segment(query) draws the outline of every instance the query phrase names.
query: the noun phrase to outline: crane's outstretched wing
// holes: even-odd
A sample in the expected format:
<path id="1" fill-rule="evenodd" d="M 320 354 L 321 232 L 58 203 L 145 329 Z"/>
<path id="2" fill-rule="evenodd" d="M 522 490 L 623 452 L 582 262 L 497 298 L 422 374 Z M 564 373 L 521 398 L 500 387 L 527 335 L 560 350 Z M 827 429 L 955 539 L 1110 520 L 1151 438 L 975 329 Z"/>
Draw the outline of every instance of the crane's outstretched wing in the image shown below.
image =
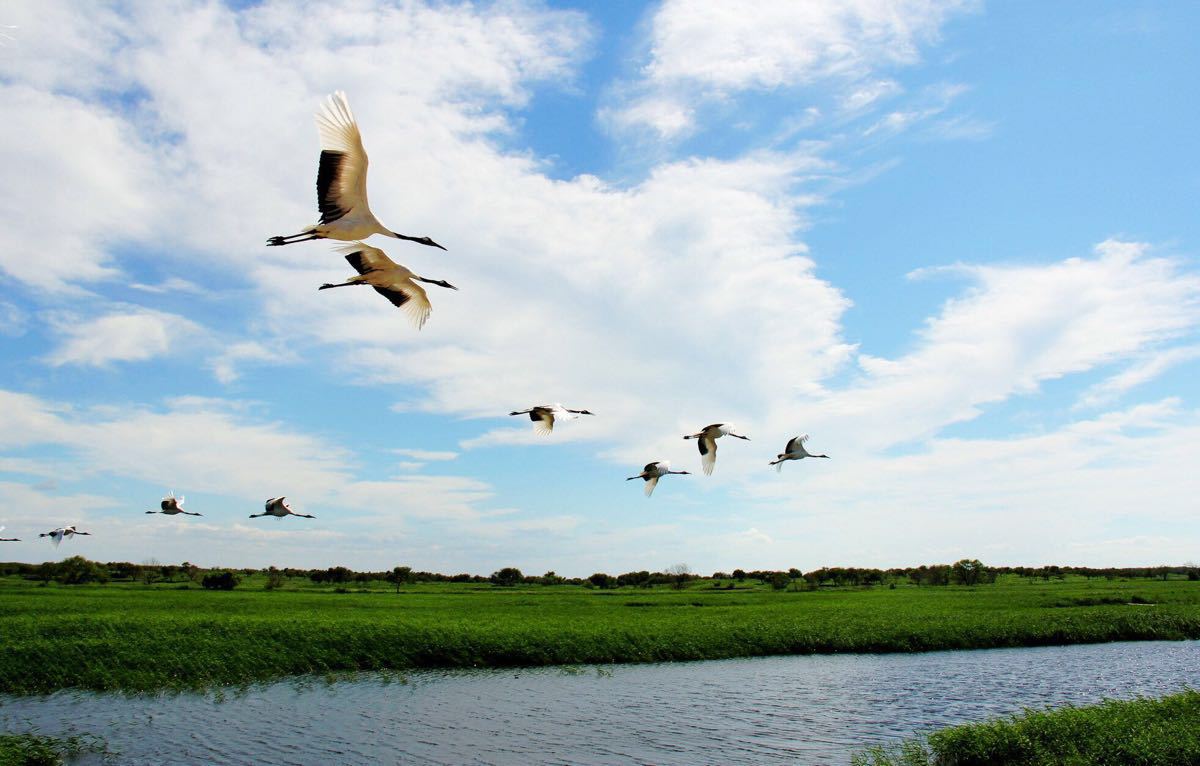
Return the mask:
<path id="1" fill-rule="evenodd" d="M 647 498 L 651 496 L 660 478 L 658 475 L 653 475 L 645 478 L 644 491 L 645 495 Z"/>
<path id="2" fill-rule="evenodd" d="M 373 285 L 374 289 L 389 300 L 393 305 L 404 310 L 418 330 L 422 328 L 431 313 L 432 308 L 425 290 L 420 286 L 407 279 L 398 279 L 385 286 Z"/>
<path id="3" fill-rule="evenodd" d="M 344 93 L 339 90 L 329 97 L 316 117 L 322 151 L 320 157 L 317 182 L 318 207 L 321 214 L 320 223 L 328 224 L 341 218 L 357 207 L 367 209 L 366 181 L 368 160 L 360 134 Z"/>
<path id="4" fill-rule="evenodd" d="M 698 448 L 702 458 L 702 464 L 703 472 L 707 475 L 711 475 L 715 467 L 716 451 L 717 447 L 716 440 L 707 436 L 701 436 L 698 440 Z"/>
<path id="5" fill-rule="evenodd" d="M 529 415 L 534 424 L 534 432 L 543 435 L 547 435 L 551 434 L 554 426 L 555 418 L 555 414 L 546 409 L 537 407 L 530 411 Z"/>
<path id="6" fill-rule="evenodd" d="M 352 267 L 361 275 L 373 271 L 384 271 L 396 268 L 397 264 L 383 251 L 359 241 L 355 241 L 349 244 L 336 247 L 335 251 L 341 253 Z"/>
<path id="7" fill-rule="evenodd" d="M 804 434 L 790 439 L 785 448 L 785 453 L 794 453 L 802 450 L 802 446 L 809 438 L 809 434 Z"/>

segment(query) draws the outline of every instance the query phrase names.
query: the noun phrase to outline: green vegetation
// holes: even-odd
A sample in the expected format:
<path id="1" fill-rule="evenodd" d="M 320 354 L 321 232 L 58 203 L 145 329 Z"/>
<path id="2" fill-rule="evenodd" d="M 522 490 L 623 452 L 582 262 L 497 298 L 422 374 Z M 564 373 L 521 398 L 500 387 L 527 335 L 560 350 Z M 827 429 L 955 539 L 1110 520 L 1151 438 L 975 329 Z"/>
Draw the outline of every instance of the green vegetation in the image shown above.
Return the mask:
<path id="1" fill-rule="evenodd" d="M 22 734 L 0 734 L 0 766 L 54 766 L 64 763 L 66 759 L 85 752 L 104 751 L 101 741 L 91 737 L 76 737 L 58 738 L 29 733 Z"/>
<path id="2" fill-rule="evenodd" d="M 205 590 L 196 583 L 202 574 L 193 567 L 172 567 L 172 578 L 148 583 L 142 571 L 116 573 L 109 564 L 110 582 L 69 585 L 31 575 L 0 577 L 0 693 L 41 693 L 63 688 L 144 690 L 244 683 L 298 674 L 440 666 L 465 667 L 694 660 L 772 654 L 917 651 L 1098 642 L 1118 640 L 1200 638 L 1200 584 L 1179 572 L 1165 579 L 1041 579 L 1002 574 L 991 585 L 919 587 L 900 577 L 874 587 L 810 587 L 803 576 L 780 590 L 772 572 L 714 581 L 680 573 L 650 576 L 642 585 L 549 584 L 563 581 L 552 573 L 534 579 L 507 573 L 497 581 L 412 582 L 420 573 L 396 571 L 362 579 L 347 570 L 330 577 L 288 576 L 288 569 L 245 573 L 235 591 Z"/>
<path id="3" fill-rule="evenodd" d="M 1010 718 L 947 728 L 893 747 L 876 747 L 854 756 L 855 766 L 932 766 L 943 763 L 958 766 L 1079 766 L 1101 765 L 1184 766 L 1200 763 L 1200 692 L 1188 691 L 1156 700 L 1108 701 L 1096 706 L 1027 712 Z"/>

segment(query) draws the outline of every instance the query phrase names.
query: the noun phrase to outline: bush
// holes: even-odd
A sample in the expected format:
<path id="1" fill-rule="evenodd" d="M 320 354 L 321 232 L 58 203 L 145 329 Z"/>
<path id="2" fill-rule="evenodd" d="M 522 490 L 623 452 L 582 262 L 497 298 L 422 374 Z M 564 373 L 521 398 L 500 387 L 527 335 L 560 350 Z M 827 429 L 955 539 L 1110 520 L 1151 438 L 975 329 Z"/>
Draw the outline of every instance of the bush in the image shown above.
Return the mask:
<path id="1" fill-rule="evenodd" d="M 240 577 L 231 572 L 226 571 L 224 572 L 208 574 L 204 576 L 201 583 L 203 588 L 211 590 L 232 590 L 241 582 Z"/>
<path id="2" fill-rule="evenodd" d="M 603 589 L 617 587 L 617 579 L 605 573 L 594 573 L 586 579 L 594 586 Z"/>
<path id="3" fill-rule="evenodd" d="M 282 587 L 285 580 L 283 573 L 272 565 L 267 572 L 267 580 L 264 586 L 264 590 L 274 590 Z"/>
<path id="4" fill-rule="evenodd" d="M 56 578 L 61 584 L 73 585 L 94 582 L 106 583 L 108 579 L 108 571 L 97 563 L 88 560 L 81 556 L 73 556 L 59 563 L 56 568 Z"/>
<path id="5" fill-rule="evenodd" d="M 500 586 L 507 587 L 513 586 L 524 581 L 523 573 L 517 568 L 513 567 L 507 567 L 499 570 L 491 575 L 490 580 L 493 584 Z"/>

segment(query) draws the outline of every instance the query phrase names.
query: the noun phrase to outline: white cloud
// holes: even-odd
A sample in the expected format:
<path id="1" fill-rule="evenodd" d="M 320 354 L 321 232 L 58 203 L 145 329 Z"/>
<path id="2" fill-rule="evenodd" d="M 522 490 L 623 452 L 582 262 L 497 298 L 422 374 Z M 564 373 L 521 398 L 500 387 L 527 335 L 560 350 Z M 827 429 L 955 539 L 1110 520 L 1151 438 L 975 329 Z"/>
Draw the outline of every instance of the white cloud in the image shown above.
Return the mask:
<path id="1" fill-rule="evenodd" d="M 410 448 L 397 448 L 392 450 L 396 454 L 422 461 L 450 461 L 458 458 L 458 453 L 453 451 L 441 451 Z"/>
<path id="2" fill-rule="evenodd" d="M 0 335 L 11 337 L 19 337 L 25 333 L 28 319 L 26 312 L 14 304 L 4 301 L 0 301 Z"/>
<path id="3" fill-rule="evenodd" d="M 532 518 L 518 512 L 496 519 L 487 507 L 494 491 L 486 482 L 463 476 L 402 475 L 385 481 L 358 478 L 354 469 L 356 455 L 344 447 L 284 425 L 254 417 L 242 403 L 192 399 L 169 403 L 166 408 L 128 407 L 73 408 L 24 393 L 0 390 L 0 449 L 10 453 L 29 448 L 62 450 L 49 467 L 46 461 L 0 455 L 0 470 L 47 473 L 72 481 L 107 476 L 177 490 L 189 496 L 189 509 L 205 513 L 205 524 L 216 524 L 188 546 L 184 540 L 164 546 L 175 557 L 198 559 L 197 548 L 228 563 L 256 563 L 263 555 L 251 545 L 261 534 L 248 537 L 226 523 L 259 511 L 266 496 L 286 495 L 294 509 L 318 516 L 312 524 L 264 527 L 274 535 L 305 534 L 280 552 L 276 563 L 326 561 L 346 563 L 350 554 L 358 565 L 384 566 L 390 559 L 389 541 L 406 540 L 406 545 L 422 549 L 444 537 L 450 527 L 464 534 L 513 535 L 562 523 Z M 164 550 L 155 527 L 140 526 L 122 511 L 115 514 L 81 516 L 81 520 L 105 524 L 107 541 L 101 542 L 106 558 L 138 556 L 137 541 Z M 0 504 L 9 507 L 2 492 L 24 492 L 21 502 L 33 512 L 9 518 L 26 524 L 64 506 L 66 495 L 0 482 Z M 87 503 L 70 505 L 75 510 L 116 506 L 116 500 L 88 496 Z M 346 541 L 335 549 L 316 550 L 311 541 L 318 539 Z M 460 563 L 476 548 L 469 542 L 454 553 Z"/>
<path id="4" fill-rule="evenodd" d="M 1072 258 L 1045 265 L 956 266 L 956 272 L 974 283 L 964 296 L 947 302 L 938 316 L 928 320 L 913 351 L 892 361 L 861 355 L 862 378 L 843 390 L 832 392 L 794 410 L 805 422 L 820 423 L 880 448 L 925 438 L 945 425 L 977 417 L 981 405 L 1036 391 L 1040 383 L 1133 356 L 1174 338 L 1200 323 L 1200 278 L 1169 259 L 1150 256 L 1146 244 L 1108 240 L 1096 246 L 1094 258 Z"/>
<path id="5" fill-rule="evenodd" d="M 1160 376 L 1171 368 L 1200 358 L 1200 346 L 1192 345 L 1171 348 L 1151 353 L 1136 359 L 1122 371 L 1086 389 L 1080 396 L 1075 408 L 1088 408 L 1110 404 L 1129 391 Z"/>
<path id="6" fill-rule="evenodd" d="M 666 138 L 682 135 L 691 125 L 694 107 L 706 101 L 719 100 L 741 91 L 803 86 L 829 80 L 844 85 L 849 93 L 841 98 L 843 109 L 857 111 L 898 91 L 896 83 L 875 74 L 882 70 L 917 63 L 922 45 L 935 42 L 944 23 L 953 16 L 974 9 L 978 4 L 964 0 L 813 0 L 807 3 L 778 0 L 756 3 L 752 13 L 739 6 L 692 0 L 666 0 L 650 19 L 648 63 L 641 69 L 641 79 L 625 87 L 624 103 L 607 111 L 607 119 L 625 128 L 642 122 Z"/>
<path id="7" fill-rule="evenodd" d="M 50 325 L 63 339 L 59 346 L 46 357 L 45 361 L 54 366 L 71 365 L 94 366 L 106 366 L 113 362 L 143 361 L 178 350 L 179 343 L 185 339 L 205 336 L 205 331 L 193 322 L 177 315 L 135 308 L 95 318 L 86 319 L 78 316 L 58 314 L 50 317 Z"/>
<path id="8" fill-rule="evenodd" d="M 209 363 L 215 377 L 220 383 L 228 384 L 237 380 L 241 375 L 239 364 L 245 362 L 255 362 L 274 365 L 292 363 L 296 361 L 296 354 L 283 347 L 269 347 L 257 341 L 237 341 L 227 345 L 215 356 L 211 358 Z"/>
<path id="9" fill-rule="evenodd" d="M 1200 496 L 1200 477 L 1186 467 L 1200 437 L 1200 412 L 1181 409 L 1178 400 L 1165 400 L 1066 424 L 1054 430 L 997 438 L 933 438 L 915 453 L 899 456 L 864 450 L 848 443 L 828 448 L 833 460 L 787 465 L 781 478 L 765 478 L 754 491 L 761 501 L 756 511 L 745 513 L 758 524 L 771 524 L 777 548 L 805 561 L 803 567 L 859 562 L 875 565 L 894 564 L 901 549 L 905 561 L 951 561 L 968 555 L 999 564 L 1074 563 L 1096 565 L 1132 565 L 1181 560 L 1180 549 L 1200 545 L 1200 532 L 1194 524 L 1195 497 Z M 1177 544 L 1157 550 L 1147 545 L 1121 550 L 1091 542 L 1125 536 L 1131 528 L 1154 537 L 1170 529 Z M 841 441 L 836 431 L 822 434 L 831 445 Z"/>
<path id="10" fill-rule="evenodd" d="M 131 283 L 129 287 L 145 292 L 154 294 L 187 293 L 195 295 L 205 295 L 208 291 L 192 282 L 172 275 L 159 284 Z"/>
<path id="11" fill-rule="evenodd" d="M 0 99 L 5 105 L 5 119 L 0 121 L 0 163 L 11 182 L 0 185 L 0 214 L 7 223 L 0 232 L 0 269 L 20 281 L 43 290 L 63 290 L 75 285 L 113 278 L 118 274 L 107 248 L 145 236 L 156 213 L 155 173 L 148 153 L 126 121 L 96 103 L 38 91 L 23 84 L 0 83 Z"/>

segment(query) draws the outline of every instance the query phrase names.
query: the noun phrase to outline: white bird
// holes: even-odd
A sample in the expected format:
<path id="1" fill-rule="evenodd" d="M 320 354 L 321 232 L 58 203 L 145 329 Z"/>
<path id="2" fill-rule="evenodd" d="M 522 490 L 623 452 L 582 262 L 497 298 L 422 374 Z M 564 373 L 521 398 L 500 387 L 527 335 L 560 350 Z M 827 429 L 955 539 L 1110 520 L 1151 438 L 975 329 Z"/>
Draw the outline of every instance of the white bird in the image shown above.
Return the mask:
<path id="1" fill-rule="evenodd" d="M 674 471 L 670 470 L 670 461 L 659 461 L 646 464 L 642 472 L 626 479 L 627 481 L 640 478 L 644 480 L 644 492 L 646 497 L 651 497 L 660 477 L 670 474 L 685 475 L 690 475 L 689 471 Z"/>
<path id="2" fill-rule="evenodd" d="M 265 503 L 265 509 L 263 513 L 259 514 L 251 514 L 248 518 L 255 518 L 269 515 L 281 519 L 289 515 L 307 518 L 316 518 L 315 516 L 296 513 L 285 503 L 285 496 L 268 499 Z"/>
<path id="3" fill-rule="evenodd" d="M 177 498 L 172 494 L 168 494 L 160 503 L 161 510 L 157 511 L 146 511 L 147 514 L 157 514 L 174 515 L 181 514 L 199 516 L 204 515 L 196 512 L 189 512 L 183 509 L 184 497 L 181 496 Z"/>
<path id="4" fill-rule="evenodd" d="M 89 535 L 92 533 L 78 531 L 74 525 L 64 527 L 60 527 L 45 533 L 40 533 L 38 537 L 51 537 L 56 548 L 64 538 L 70 538 L 76 535 Z"/>
<path id="5" fill-rule="evenodd" d="M 809 439 L 808 433 L 792 438 L 785 447 L 785 452 L 778 454 L 776 459 L 768 464 L 776 467 L 777 472 L 781 471 L 782 463 L 789 460 L 799 460 L 807 457 L 814 458 L 829 458 L 829 456 L 824 454 L 815 454 L 808 452 L 804 445 Z"/>
<path id="6" fill-rule="evenodd" d="M 366 183 L 368 160 L 359 131 L 344 93 L 339 91 L 329 96 L 316 120 L 322 147 L 316 184 L 320 222 L 295 235 L 271 237 L 266 244 L 273 246 L 326 238 L 346 241 L 364 239 L 374 234 L 412 241 L 429 246 L 446 249 L 428 237 L 417 237 L 400 234 L 385 228 L 370 211 L 367 199 Z"/>
<path id="7" fill-rule="evenodd" d="M 415 281 L 424 282 L 455 290 L 459 288 L 443 280 L 433 280 L 418 276 L 405 267 L 395 263 L 383 251 L 360 242 L 336 248 L 359 274 L 342 283 L 320 285 L 318 291 L 342 286 L 369 285 L 395 305 L 405 310 L 419 330 L 431 313 L 432 308 L 425 290 Z"/>
<path id="8" fill-rule="evenodd" d="M 0 542 L 20 541 L 20 538 L 0 538 Z M 6 528 L 4 526 L 0 526 L 0 531 L 4 531 L 2 530 Z"/>
<path id="9" fill-rule="evenodd" d="M 734 433 L 730 424 L 713 424 L 707 426 L 696 434 L 683 436 L 684 439 L 697 439 L 699 451 L 702 457 L 702 467 L 705 475 L 711 475 L 714 469 L 717 449 L 716 440 L 726 435 L 742 439 L 749 440 L 746 436 Z"/>
<path id="10" fill-rule="evenodd" d="M 534 424 L 534 432 L 545 435 L 552 432 L 556 419 L 567 420 L 577 419 L 581 415 L 595 415 L 587 410 L 574 410 L 565 408 L 559 403 L 552 404 L 536 406 L 526 410 L 510 412 L 510 416 L 528 414 L 530 419 Z"/>

